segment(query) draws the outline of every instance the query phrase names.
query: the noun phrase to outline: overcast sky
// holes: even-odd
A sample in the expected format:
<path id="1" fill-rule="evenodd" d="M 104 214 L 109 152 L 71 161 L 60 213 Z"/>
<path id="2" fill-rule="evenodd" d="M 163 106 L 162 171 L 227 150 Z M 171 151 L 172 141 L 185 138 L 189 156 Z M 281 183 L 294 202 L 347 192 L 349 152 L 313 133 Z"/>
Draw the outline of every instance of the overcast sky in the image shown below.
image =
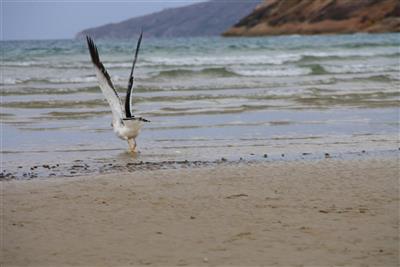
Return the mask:
<path id="1" fill-rule="evenodd" d="M 140 0 L 116 0 L 114 1 L 106 0 L 8 0 L 1 0 L 1 22 L 2 36 L 3 40 L 38 39 L 58 39 L 73 38 L 76 33 L 84 29 L 113 22 L 118 22 L 129 18 L 143 15 L 159 11 L 168 8 L 177 7 L 205 1 L 205 0 Z"/>

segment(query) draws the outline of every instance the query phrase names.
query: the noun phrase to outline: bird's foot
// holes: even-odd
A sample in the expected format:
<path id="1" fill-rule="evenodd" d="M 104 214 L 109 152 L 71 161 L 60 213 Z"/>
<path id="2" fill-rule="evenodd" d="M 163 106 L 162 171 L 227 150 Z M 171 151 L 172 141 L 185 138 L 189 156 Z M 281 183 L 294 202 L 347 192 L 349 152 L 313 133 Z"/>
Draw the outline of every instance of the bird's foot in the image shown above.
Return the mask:
<path id="1" fill-rule="evenodd" d="M 135 154 L 137 153 L 136 148 L 136 141 L 133 139 L 129 139 L 128 141 L 128 145 L 131 153 L 135 153 Z"/>

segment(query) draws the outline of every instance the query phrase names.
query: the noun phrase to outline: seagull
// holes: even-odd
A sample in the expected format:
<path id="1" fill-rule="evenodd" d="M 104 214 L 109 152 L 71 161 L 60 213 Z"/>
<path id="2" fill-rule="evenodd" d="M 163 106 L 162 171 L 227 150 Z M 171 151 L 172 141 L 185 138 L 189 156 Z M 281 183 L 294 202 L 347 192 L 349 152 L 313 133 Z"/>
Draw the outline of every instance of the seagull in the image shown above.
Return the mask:
<path id="1" fill-rule="evenodd" d="M 88 36 L 86 36 L 87 43 L 91 58 L 92 63 L 93 63 L 101 91 L 109 104 L 112 112 L 112 124 L 111 124 L 116 135 L 123 140 L 127 140 L 129 148 L 132 153 L 136 153 L 136 139 L 144 122 L 151 122 L 145 118 L 133 116 L 132 104 L 133 74 L 134 68 L 136 63 L 143 33 L 142 31 L 138 40 L 134 58 L 129 78 L 127 91 L 124 106 L 112 83 L 111 79 L 104 66 L 100 60 L 98 51 L 96 46 L 92 39 Z"/>

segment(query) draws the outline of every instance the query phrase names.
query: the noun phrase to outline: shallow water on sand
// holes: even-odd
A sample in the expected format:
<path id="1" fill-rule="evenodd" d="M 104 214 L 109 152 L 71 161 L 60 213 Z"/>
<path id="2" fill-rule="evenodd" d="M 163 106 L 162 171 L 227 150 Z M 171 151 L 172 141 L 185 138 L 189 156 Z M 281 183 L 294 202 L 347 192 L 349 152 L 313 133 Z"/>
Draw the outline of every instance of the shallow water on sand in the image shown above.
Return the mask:
<path id="1" fill-rule="evenodd" d="M 111 114 L 98 86 L 85 44 L 82 40 L 34 41 L 4 41 L 0 43 L 3 52 L 1 86 L 2 168 L 20 178 L 34 166 L 57 164 L 71 166 L 78 162 L 101 166 L 114 162 L 125 164 L 138 162 L 195 161 L 210 162 L 221 159 L 236 160 L 285 154 L 289 158 L 300 158 L 309 153 L 323 157 L 327 153 L 348 153 L 366 151 L 398 151 L 400 78 L 400 34 L 358 34 L 330 36 L 296 36 L 253 38 L 148 39 L 144 38 L 136 72 L 134 107 L 137 114 L 151 120 L 143 129 L 138 141 L 140 153 L 134 158 L 127 152 L 127 144 L 114 135 L 110 126 Z M 120 93 L 124 96 L 135 40 L 118 41 L 97 41 L 102 59 Z"/>

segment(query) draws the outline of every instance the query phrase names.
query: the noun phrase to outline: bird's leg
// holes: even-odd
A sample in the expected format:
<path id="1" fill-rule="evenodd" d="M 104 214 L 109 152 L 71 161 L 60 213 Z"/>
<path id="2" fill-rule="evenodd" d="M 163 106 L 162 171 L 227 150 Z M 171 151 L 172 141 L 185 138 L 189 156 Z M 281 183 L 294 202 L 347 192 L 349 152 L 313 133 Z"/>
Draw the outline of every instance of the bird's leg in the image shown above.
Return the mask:
<path id="1" fill-rule="evenodd" d="M 128 139 L 128 143 L 130 150 L 132 153 L 136 153 L 136 143 L 135 139 Z"/>

